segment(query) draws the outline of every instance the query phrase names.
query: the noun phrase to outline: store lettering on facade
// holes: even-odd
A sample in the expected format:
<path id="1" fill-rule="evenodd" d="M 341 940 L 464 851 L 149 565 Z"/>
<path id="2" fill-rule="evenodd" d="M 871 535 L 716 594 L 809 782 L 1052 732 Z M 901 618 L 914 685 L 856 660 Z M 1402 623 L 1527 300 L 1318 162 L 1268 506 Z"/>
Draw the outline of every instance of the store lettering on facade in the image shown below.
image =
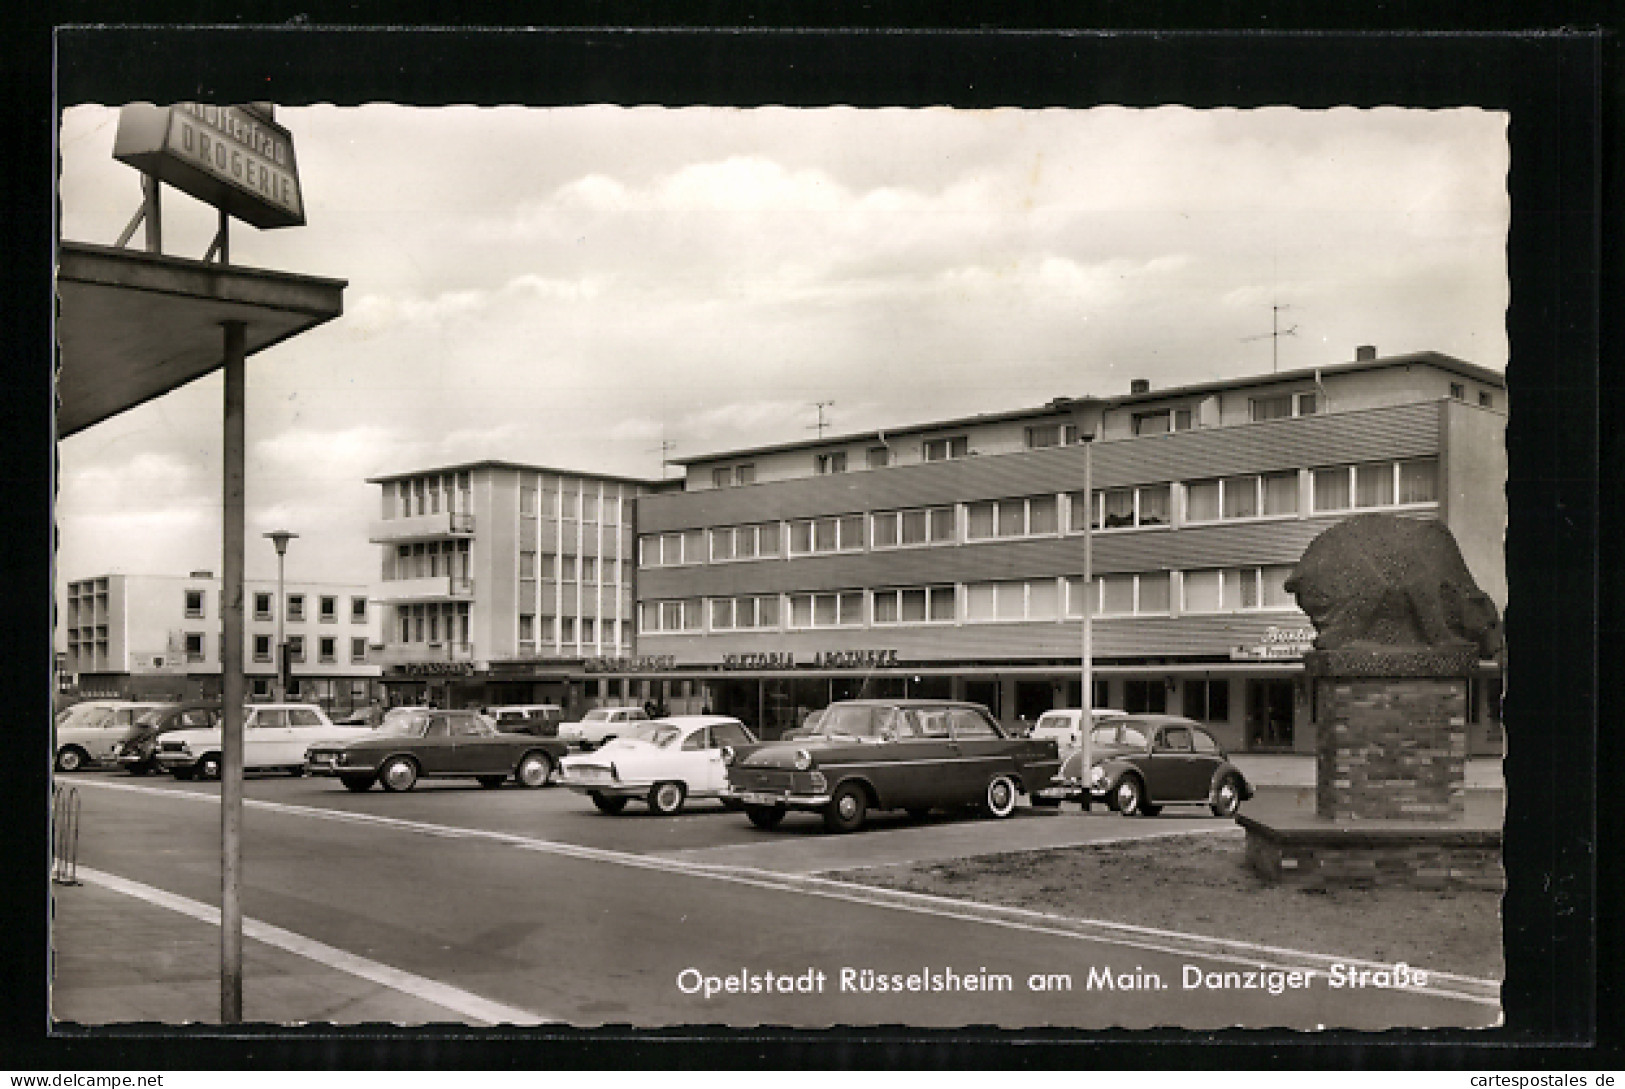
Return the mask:
<path id="1" fill-rule="evenodd" d="M 471 663 L 465 662 L 407 662 L 396 667 L 399 673 L 407 675 L 454 675 L 463 676 L 472 675 L 473 667 Z"/>
<path id="2" fill-rule="evenodd" d="M 1315 631 L 1312 627 L 1281 628 L 1272 626 L 1265 631 L 1261 643 L 1234 646 L 1229 654 L 1232 660 L 1292 660 L 1299 659 L 1312 648 Z"/>
<path id="3" fill-rule="evenodd" d="M 677 666 L 675 654 L 630 657 L 596 657 L 584 659 L 583 670 L 589 673 L 620 672 L 651 672 L 676 670 Z"/>

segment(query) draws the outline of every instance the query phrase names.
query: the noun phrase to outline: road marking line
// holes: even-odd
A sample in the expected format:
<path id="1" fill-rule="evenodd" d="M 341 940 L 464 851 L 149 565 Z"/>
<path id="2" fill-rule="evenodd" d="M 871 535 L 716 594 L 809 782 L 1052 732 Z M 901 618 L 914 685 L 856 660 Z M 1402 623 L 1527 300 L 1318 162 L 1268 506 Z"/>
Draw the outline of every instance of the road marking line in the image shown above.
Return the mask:
<path id="1" fill-rule="evenodd" d="M 495 1002 L 456 987 L 381 964 L 255 919 L 244 918 L 242 924 L 244 936 L 394 990 L 426 1001 L 476 1021 L 494 1025 L 510 1024 L 531 1026 L 549 1023 L 547 1019 L 527 1010 Z M 220 925 L 220 911 L 216 907 L 125 878 L 80 866 L 76 873 L 81 880 L 172 910 L 216 927 Z"/>
<path id="2" fill-rule="evenodd" d="M 1092 919 L 1077 919 L 1026 909 L 964 901 L 931 894 L 883 889 L 806 875 L 794 875 L 748 867 L 720 865 L 609 850 L 480 829 L 469 829 L 377 815 L 245 798 L 244 806 L 286 814 L 389 827 L 447 839 L 477 839 L 508 844 L 525 850 L 801 894 L 1057 936 L 1254 967 L 1261 966 L 1290 970 L 1314 963 L 1322 970 L 1337 962 L 1355 969 L 1389 970 L 1394 966 L 1351 956 L 1339 956 Z M 1404 990 L 1500 1008 L 1500 981 L 1429 970 L 1430 985 Z M 218 803 L 218 795 L 125 784 L 95 783 L 99 787 Z"/>

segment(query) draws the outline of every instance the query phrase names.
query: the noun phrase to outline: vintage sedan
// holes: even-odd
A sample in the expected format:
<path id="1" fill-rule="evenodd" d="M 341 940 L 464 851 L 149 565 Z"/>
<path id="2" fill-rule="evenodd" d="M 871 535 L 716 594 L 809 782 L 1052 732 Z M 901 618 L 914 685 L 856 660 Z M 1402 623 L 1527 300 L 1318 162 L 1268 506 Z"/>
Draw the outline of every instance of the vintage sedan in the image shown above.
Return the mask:
<path id="1" fill-rule="evenodd" d="M 590 710 L 578 721 L 561 723 L 558 727 L 556 736 L 569 743 L 589 751 L 630 732 L 639 724 L 651 719 L 642 707 L 598 707 Z"/>
<path id="2" fill-rule="evenodd" d="M 242 758 L 244 771 L 286 771 L 296 776 L 304 774 L 305 752 L 312 744 L 341 740 L 361 732 L 357 727 L 335 725 L 318 705 L 303 703 L 267 703 L 246 705 L 242 725 Z M 219 779 L 223 763 L 223 723 L 172 730 L 159 737 L 155 760 L 178 779 Z"/>
<path id="3" fill-rule="evenodd" d="M 221 718 L 221 705 L 217 702 L 166 703 L 141 714 L 130 734 L 116 749 L 113 759 L 133 775 L 142 776 L 160 770 L 156 755 L 162 736 L 178 731 L 215 727 Z"/>
<path id="4" fill-rule="evenodd" d="M 473 778 L 483 787 L 496 788 L 511 779 L 523 787 L 536 788 L 547 784 L 568 747 L 556 739 L 498 731 L 491 720 L 471 710 L 439 710 L 422 708 L 392 712 L 379 727 L 352 741 L 313 745 L 306 754 L 305 767 L 310 774 L 337 777 L 346 788 L 360 793 L 378 781 L 387 792 L 409 791 L 420 778 Z"/>
<path id="5" fill-rule="evenodd" d="M 1166 715 L 1127 715 L 1097 730 L 1115 730 L 1093 754 L 1093 765 L 1081 773 L 1091 797 L 1103 799 L 1110 808 L 1127 815 L 1156 816 L 1165 805 L 1206 804 L 1216 816 L 1231 817 L 1254 792 L 1242 772 L 1229 761 L 1225 752 L 1210 732 L 1190 719 Z"/>
<path id="6" fill-rule="evenodd" d="M 869 810 L 903 809 L 917 818 L 938 807 L 977 805 L 988 815 L 1002 819 L 1014 813 L 1020 795 L 1048 785 L 1060 766 L 1054 741 L 1010 737 L 982 705 L 955 700 L 842 700 L 827 707 L 814 735 L 725 751 L 731 797 L 742 803 L 751 822 L 761 828 L 775 827 L 791 809 L 821 813 L 828 830 L 847 833 L 862 828 Z"/>
<path id="7" fill-rule="evenodd" d="M 756 739 L 739 720 L 724 716 L 674 716 L 639 724 L 634 730 L 585 755 L 567 756 L 561 763 L 562 784 L 589 797 L 597 808 L 608 814 L 622 813 L 629 800 L 643 800 L 655 814 L 668 815 L 678 812 L 687 800 L 698 798 L 722 798 L 731 809 L 739 804 L 724 796 L 729 783 L 722 757 L 723 747 L 737 748 L 754 744 Z"/>
<path id="8" fill-rule="evenodd" d="M 97 700 L 78 703 L 64 710 L 55 722 L 55 766 L 58 771 L 75 772 L 89 765 L 111 762 L 120 746 L 138 729 L 137 722 L 140 716 L 163 705 L 155 703 L 114 700 Z"/>

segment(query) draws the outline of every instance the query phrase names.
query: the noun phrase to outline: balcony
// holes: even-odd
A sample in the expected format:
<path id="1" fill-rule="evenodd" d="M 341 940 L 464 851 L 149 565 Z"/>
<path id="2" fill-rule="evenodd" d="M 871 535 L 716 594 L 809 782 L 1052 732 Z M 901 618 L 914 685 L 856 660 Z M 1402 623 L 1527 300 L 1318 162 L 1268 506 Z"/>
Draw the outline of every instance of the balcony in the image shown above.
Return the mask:
<path id="1" fill-rule="evenodd" d="M 419 578 L 390 580 L 373 584 L 372 599 L 384 604 L 395 604 L 411 602 L 456 601 L 472 600 L 474 593 L 474 580 L 468 577 L 456 576 L 432 576 Z"/>
<path id="2" fill-rule="evenodd" d="M 369 526 L 369 543 L 385 544 L 424 540 L 467 537 L 474 536 L 475 521 L 472 513 L 458 512 L 437 512 L 439 513 L 375 520 Z"/>
<path id="3" fill-rule="evenodd" d="M 369 656 L 373 663 L 386 667 L 401 665 L 436 663 L 462 663 L 474 661 L 474 649 L 472 643 L 448 642 L 427 642 L 423 643 L 392 643 L 373 648 Z"/>

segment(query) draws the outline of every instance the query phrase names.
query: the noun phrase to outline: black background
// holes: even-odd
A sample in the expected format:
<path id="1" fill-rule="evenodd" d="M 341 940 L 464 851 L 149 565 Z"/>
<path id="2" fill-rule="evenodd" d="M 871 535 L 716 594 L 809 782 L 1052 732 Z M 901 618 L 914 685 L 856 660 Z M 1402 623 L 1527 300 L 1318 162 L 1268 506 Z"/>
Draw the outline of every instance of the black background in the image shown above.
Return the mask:
<path id="1" fill-rule="evenodd" d="M 1620 77 L 1617 11 L 1608 5 L 1477 5 L 1469 27 L 1447 5 L 1367 4 L 1334 24 L 1318 4 L 1187 4 L 1018 5 L 981 13 L 946 5 L 690 5 L 684 15 L 712 25 L 671 30 L 666 14 L 601 4 L 546 11 L 557 30 L 456 29 L 445 18 L 512 20 L 474 5 L 410 12 L 418 29 L 383 29 L 408 18 L 399 5 L 242 6 L 59 4 L 50 14 L 6 16 L 4 197 L 5 396 L 0 404 L 0 467 L 10 516 L 0 561 L 6 581 L 4 744 L 0 789 L 7 808 L 2 1068 L 40 1072 L 291 1067 L 552 1069 L 885 1067 L 929 1069 L 1163 1068 L 1618 1069 L 1619 919 L 1607 864 L 1616 857 L 1618 740 L 1598 714 L 1598 663 L 1616 673 L 1621 596 L 1608 542 L 1619 524 L 1618 360 L 1598 357 L 1619 347 Z M 888 1030 L 853 1032 L 476 1032 L 138 1028 L 77 1032 L 49 1027 L 45 970 L 49 798 L 45 733 L 51 690 L 51 267 L 57 105 L 136 101 L 532 104 L 1089 106 L 1093 105 L 1482 107 L 1510 113 L 1511 161 L 1508 573 L 1506 1027 L 1484 1032 L 1146 1034 Z"/>

